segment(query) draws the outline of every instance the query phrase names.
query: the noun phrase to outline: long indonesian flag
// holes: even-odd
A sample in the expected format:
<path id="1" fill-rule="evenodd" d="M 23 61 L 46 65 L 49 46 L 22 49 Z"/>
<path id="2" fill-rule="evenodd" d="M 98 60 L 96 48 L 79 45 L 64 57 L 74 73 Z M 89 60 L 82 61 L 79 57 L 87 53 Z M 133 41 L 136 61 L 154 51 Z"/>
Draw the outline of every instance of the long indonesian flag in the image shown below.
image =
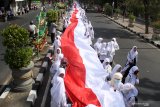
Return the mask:
<path id="1" fill-rule="evenodd" d="M 83 23 L 79 17 L 77 16 L 79 11 L 80 10 L 76 8 L 72 14 L 71 18 L 70 19 L 70 24 L 65 31 L 62 37 L 61 41 L 62 51 L 64 55 L 67 59 L 68 61 L 68 65 L 66 70 L 65 81 L 65 86 L 67 95 L 73 103 L 73 107 L 84 107 L 90 105 L 100 107 L 124 107 L 124 103 L 122 95 L 117 90 L 116 92 L 111 88 L 110 88 L 109 84 L 105 82 L 105 78 L 108 74 L 104 71 L 103 67 L 98 58 L 96 53 L 93 48 L 86 43 L 84 38 L 84 34 L 85 28 Z"/>

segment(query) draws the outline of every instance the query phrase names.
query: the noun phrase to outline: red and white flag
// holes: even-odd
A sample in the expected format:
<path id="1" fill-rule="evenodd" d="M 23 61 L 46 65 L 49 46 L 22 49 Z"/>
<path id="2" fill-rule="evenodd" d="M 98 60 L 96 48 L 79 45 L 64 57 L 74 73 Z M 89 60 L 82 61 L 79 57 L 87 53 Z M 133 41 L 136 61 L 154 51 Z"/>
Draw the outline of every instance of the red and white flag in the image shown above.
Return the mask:
<path id="1" fill-rule="evenodd" d="M 97 56 L 97 54 L 93 48 L 88 44 L 85 41 L 84 34 L 84 30 L 85 28 L 82 21 L 76 16 L 80 10 L 76 9 L 75 9 L 70 20 L 71 24 L 69 25 L 65 31 L 62 36 L 61 41 L 62 52 L 67 59 L 68 61 L 68 65 L 66 69 L 65 82 L 65 86 L 67 95 L 73 103 L 73 107 L 84 107 L 90 105 L 92 105 L 88 107 L 125 107 L 124 104 L 123 98 L 120 92 L 116 91 L 116 93 L 105 80 L 105 78 L 108 74 L 105 72 L 103 67 Z"/>

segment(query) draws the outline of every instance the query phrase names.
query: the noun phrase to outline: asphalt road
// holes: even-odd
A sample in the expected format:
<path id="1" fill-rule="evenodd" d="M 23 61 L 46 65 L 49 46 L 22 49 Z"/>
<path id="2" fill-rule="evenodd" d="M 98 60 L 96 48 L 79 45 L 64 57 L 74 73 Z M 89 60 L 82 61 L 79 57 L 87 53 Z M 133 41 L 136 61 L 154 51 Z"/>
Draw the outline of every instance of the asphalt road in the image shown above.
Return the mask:
<path id="1" fill-rule="evenodd" d="M 26 14 L 19 16 L 14 17 L 13 19 L 7 22 L 0 22 L 0 31 L 8 26 L 10 25 L 8 24 L 17 24 L 25 28 L 27 28 L 27 27 L 32 19 L 33 20 L 35 21 L 35 18 L 36 16 L 39 12 L 39 10 L 32 10 L 27 14 Z M 4 59 L 5 48 L 2 44 L 2 40 L 3 40 L 2 36 L 0 36 L 0 90 L 1 88 L 1 87 L 7 84 L 8 84 L 8 80 L 10 80 L 11 76 L 11 71 L 8 66 L 8 65 L 5 64 Z"/>
<path id="2" fill-rule="evenodd" d="M 138 48 L 139 55 L 138 58 L 138 66 L 140 70 L 140 77 L 139 75 L 140 80 L 140 84 L 135 87 L 137 87 L 139 91 L 139 95 L 138 98 L 139 102 L 138 107 L 142 107 L 146 106 L 151 107 L 159 107 L 160 103 L 160 57 L 160 49 L 159 49 L 152 45 L 146 42 L 142 39 L 138 37 L 134 34 L 124 29 L 120 26 L 112 22 L 101 14 L 97 13 L 87 13 L 87 16 L 88 18 L 91 22 L 94 28 L 95 34 L 95 38 L 102 37 L 105 39 L 103 40 L 107 42 L 111 40 L 111 38 L 116 37 L 120 47 L 120 50 L 116 52 L 114 62 L 123 66 L 125 65 L 127 59 L 126 58 L 128 52 L 135 44 Z"/>

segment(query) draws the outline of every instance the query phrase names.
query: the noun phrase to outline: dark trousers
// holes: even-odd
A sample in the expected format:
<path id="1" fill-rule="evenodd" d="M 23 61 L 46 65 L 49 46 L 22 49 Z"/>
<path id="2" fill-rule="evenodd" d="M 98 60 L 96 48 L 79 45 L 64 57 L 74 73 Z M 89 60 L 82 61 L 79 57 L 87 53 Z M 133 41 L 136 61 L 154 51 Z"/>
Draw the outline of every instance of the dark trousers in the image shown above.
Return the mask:
<path id="1" fill-rule="evenodd" d="M 125 80 L 129 73 L 130 69 L 134 66 L 136 65 L 134 64 L 130 64 L 130 65 L 126 71 L 125 72 L 122 79 L 122 83 L 125 83 Z"/>
<path id="2" fill-rule="evenodd" d="M 54 43 L 55 37 L 55 33 L 51 33 L 51 42 Z"/>

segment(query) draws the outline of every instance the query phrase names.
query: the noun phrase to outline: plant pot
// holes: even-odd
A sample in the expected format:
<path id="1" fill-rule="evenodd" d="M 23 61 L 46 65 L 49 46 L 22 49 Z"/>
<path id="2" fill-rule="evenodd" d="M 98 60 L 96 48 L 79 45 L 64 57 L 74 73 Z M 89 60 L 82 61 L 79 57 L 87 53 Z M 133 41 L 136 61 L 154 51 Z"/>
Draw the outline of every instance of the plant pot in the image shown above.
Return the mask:
<path id="1" fill-rule="evenodd" d="M 18 69 L 12 69 L 12 75 L 13 79 L 12 88 L 13 91 L 26 91 L 31 90 L 32 86 L 32 83 L 35 81 L 32 79 L 33 75 L 32 68 L 34 67 L 34 63 L 31 61 L 29 65 L 26 67 L 25 67 Z"/>
<path id="2" fill-rule="evenodd" d="M 153 29 L 154 34 L 152 35 L 152 39 L 155 40 L 160 40 L 160 29 L 154 28 Z"/>
<path id="3" fill-rule="evenodd" d="M 114 20 L 118 20 L 119 18 L 119 14 L 115 14 L 114 16 Z"/>
<path id="4" fill-rule="evenodd" d="M 134 20 L 129 20 L 128 28 L 129 27 L 134 27 Z"/>

